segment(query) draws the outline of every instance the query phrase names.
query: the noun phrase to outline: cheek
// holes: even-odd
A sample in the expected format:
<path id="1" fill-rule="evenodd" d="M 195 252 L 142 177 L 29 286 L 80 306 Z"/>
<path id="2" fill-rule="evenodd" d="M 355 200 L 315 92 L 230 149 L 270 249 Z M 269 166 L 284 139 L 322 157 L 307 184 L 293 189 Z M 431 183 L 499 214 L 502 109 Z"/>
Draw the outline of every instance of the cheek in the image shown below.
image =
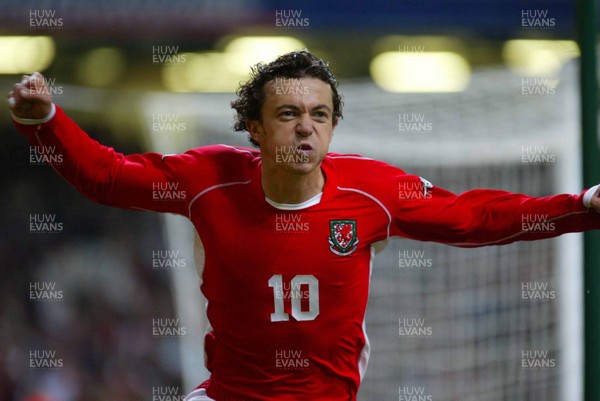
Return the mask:
<path id="1" fill-rule="evenodd" d="M 326 128 L 321 129 L 319 133 L 320 134 L 319 136 L 322 142 L 327 142 L 328 144 L 331 140 L 333 136 L 333 131 L 330 127 L 326 127 Z"/>
<path id="2" fill-rule="evenodd" d="M 295 133 L 295 125 L 291 123 L 275 123 L 268 127 L 268 135 L 270 142 L 286 142 L 294 139 Z"/>

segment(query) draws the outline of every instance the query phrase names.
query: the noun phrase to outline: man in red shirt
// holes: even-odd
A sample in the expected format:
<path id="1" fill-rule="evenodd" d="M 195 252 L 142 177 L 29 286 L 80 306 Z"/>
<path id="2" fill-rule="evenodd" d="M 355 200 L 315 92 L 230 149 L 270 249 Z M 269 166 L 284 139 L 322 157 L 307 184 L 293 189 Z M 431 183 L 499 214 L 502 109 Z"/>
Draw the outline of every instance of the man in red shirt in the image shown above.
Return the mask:
<path id="1" fill-rule="evenodd" d="M 576 195 L 559 195 L 540 198 L 494 190 L 475 190 L 456 195 L 388 164 L 357 155 L 334 154 L 327 152 L 336 126 L 342 115 L 337 85 L 328 65 L 305 50 L 284 55 L 272 62 L 254 67 L 251 79 L 241 87 L 232 107 L 238 112 L 234 130 L 247 132 L 256 149 L 216 145 L 193 149 L 181 155 L 138 154 L 125 156 L 92 140 L 54 104 L 39 72 L 24 78 L 9 95 L 10 110 L 18 130 L 35 146 L 52 146 L 64 159 L 52 167 L 91 200 L 118 207 L 176 213 L 189 217 L 203 245 L 205 258 L 201 271 L 201 289 L 208 301 L 207 314 L 211 326 L 205 337 L 206 365 L 212 376 L 185 399 L 192 401 L 264 400 L 293 401 L 303 400 L 354 401 L 370 355 L 364 323 L 373 255 L 391 235 L 466 247 L 507 244 L 515 241 L 547 238 L 566 233 L 600 228 L 600 202 L 598 186 Z M 546 215 L 543 227 L 522 223 L 525 216 Z M 181 196 L 165 196 L 165 188 L 176 188 Z"/>

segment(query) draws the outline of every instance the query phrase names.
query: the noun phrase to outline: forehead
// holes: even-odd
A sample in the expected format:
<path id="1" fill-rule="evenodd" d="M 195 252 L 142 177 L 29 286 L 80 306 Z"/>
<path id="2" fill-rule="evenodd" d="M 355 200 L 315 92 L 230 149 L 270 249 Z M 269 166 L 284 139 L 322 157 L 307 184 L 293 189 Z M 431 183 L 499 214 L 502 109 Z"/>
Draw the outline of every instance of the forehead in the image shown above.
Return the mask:
<path id="1" fill-rule="evenodd" d="M 265 99 L 264 106 L 276 106 L 279 104 L 294 104 L 298 105 L 303 104 L 309 105 L 313 104 L 325 104 L 331 107 L 333 102 L 332 97 L 332 90 L 329 84 L 317 78 L 312 77 L 296 78 L 285 78 L 277 77 L 265 84 Z"/>

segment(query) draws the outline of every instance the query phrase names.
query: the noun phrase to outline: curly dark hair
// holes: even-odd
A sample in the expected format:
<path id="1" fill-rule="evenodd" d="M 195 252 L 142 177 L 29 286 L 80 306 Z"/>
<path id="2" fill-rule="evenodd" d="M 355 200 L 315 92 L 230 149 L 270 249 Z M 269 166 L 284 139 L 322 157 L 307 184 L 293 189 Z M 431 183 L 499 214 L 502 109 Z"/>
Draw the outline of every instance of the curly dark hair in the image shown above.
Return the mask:
<path id="1" fill-rule="evenodd" d="M 235 118 L 233 127 L 234 131 L 247 131 L 246 123 L 251 120 L 261 121 L 260 111 L 265 98 L 264 85 L 275 78 L 295 78 L 312 77 L 317 78 L 330 85 L 332 90 L 333 110 L 333 121 L 334 125 L 343 117 L 342 112 L 343 102 L 337 90 L 337 81 L 330 69 L 329 64 L 317 57 L 307 50 L 289 52 L 280 56 L 275 60 L 267 64 L 259 63 L 251 68 L 251 77 L 246 83 L 242 84 L 236 93 L 238 98 L 231 102 L 231 107 L 236 110 L 237 114 Z M 260 146 L 249 135 L 248 140 L 256 147 Z"/>

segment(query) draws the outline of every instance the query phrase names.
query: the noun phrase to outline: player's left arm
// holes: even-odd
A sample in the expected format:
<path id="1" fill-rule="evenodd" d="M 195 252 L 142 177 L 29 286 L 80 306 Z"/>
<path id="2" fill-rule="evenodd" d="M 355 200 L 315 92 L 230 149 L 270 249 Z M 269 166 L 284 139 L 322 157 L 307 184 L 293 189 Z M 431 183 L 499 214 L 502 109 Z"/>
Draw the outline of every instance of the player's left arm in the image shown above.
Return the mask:
<path id="1" fill-rule="evenodd" d="M 394 214 L 393 234 L 420 240 L 440 242 L 456 246 L 469 247 L 506 244 L 517 241 L 548 238 L 571 232 L 580 232 L 600 228 L 600 186 L 595 186 L 577 195 L 565 194 L 543 197 L 535 197 L 503 191 L 483 189 L 468 191 L 459 195 L 430 184 L 426 181 L 414 176 L 400 177 L 399 189 L 400 195 L 403 187 L 410 189 L 419 187 L 423 190 L 410 196 L 400 196 Z"/>

